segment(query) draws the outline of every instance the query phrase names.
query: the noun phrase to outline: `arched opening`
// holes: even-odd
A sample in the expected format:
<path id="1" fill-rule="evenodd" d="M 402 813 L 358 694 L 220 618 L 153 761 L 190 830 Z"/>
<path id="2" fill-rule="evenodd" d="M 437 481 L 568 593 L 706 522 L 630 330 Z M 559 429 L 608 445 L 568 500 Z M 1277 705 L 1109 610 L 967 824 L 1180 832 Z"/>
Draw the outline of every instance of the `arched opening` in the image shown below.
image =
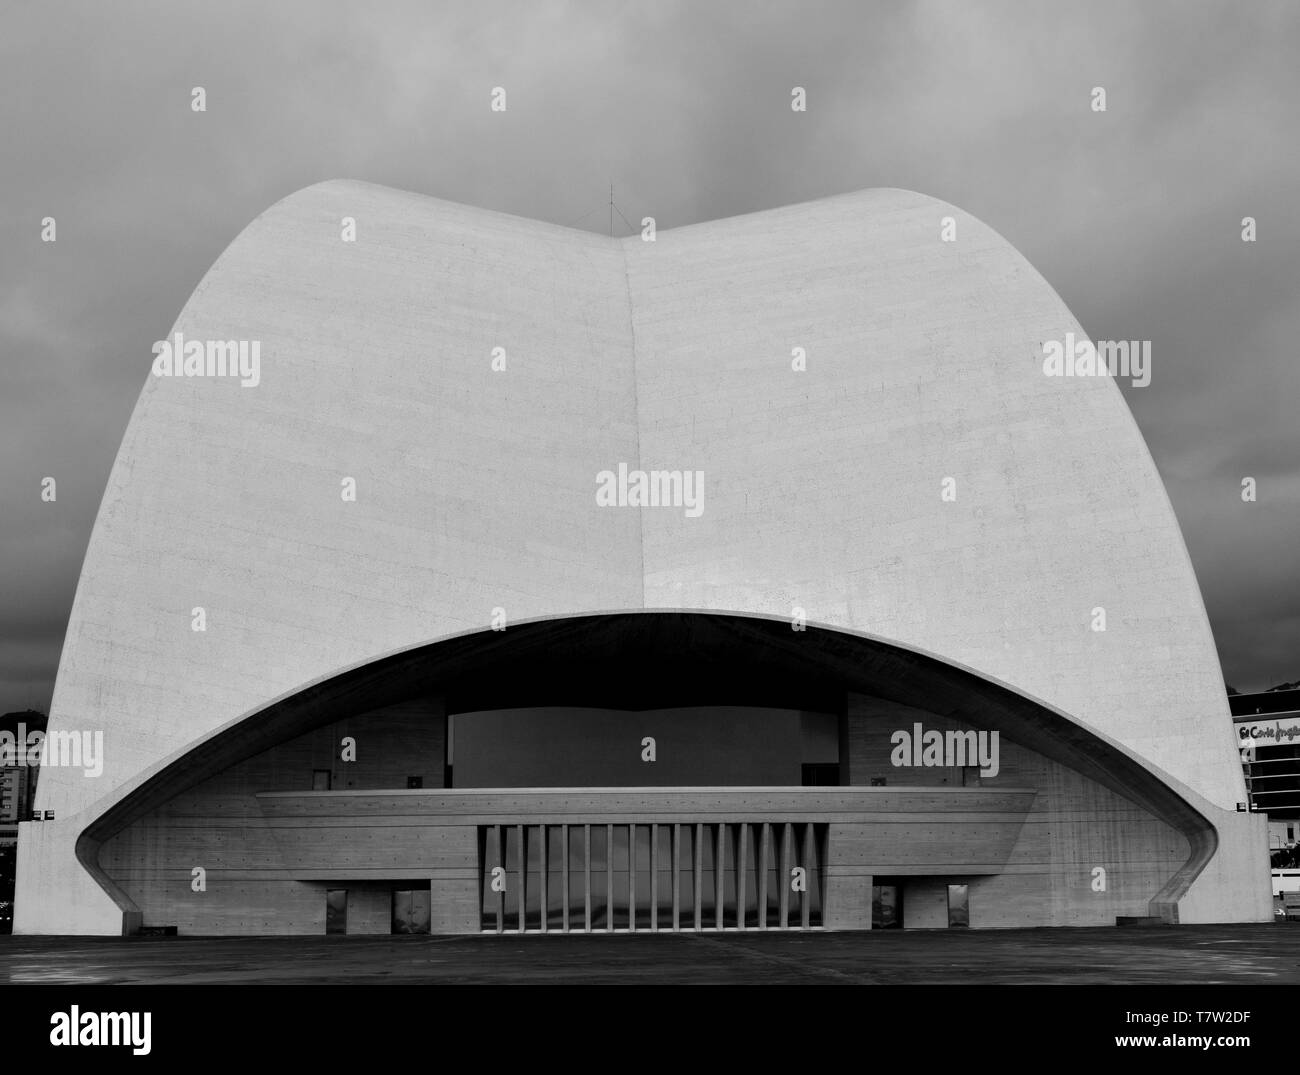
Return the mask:
<path id="1" fill-rule="evenodd" d="M 1213 850 L 1213 827 L 1137 759 L 1044 705 L 957 666 L 881 640 L 813 626 L 721 613 L 638 612 L 535 621 L 412 648 L 322 680 L 222 729 L 149 776 L 86 828 L 77 855 L 128 913 L 189 932 L 314 932 L 344 897 L 357 930 L 384 932 L 420 920 L 426 891 L 433 932 L 612 929 L 868 928 L 885 886 L 910 925 L 948 925 L 952 890 L 962 892 L 962 921 L 974 926 L 1036 924 L 1160 913 L 1182 893 Z M 1096 858 L 1112 865 L 1104 901 L 1086 883 Z M 198 899 L 188 877 L 190 861 L 202 866 L 212 898 Z"/>

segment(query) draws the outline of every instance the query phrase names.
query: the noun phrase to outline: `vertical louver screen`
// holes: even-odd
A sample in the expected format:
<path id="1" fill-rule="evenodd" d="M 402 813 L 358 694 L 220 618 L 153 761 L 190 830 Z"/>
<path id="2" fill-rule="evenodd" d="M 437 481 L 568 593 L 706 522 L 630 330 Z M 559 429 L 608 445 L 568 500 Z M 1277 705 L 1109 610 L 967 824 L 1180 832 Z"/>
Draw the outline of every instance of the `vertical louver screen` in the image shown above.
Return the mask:
<path id="1" fill-rule="evenodd" d="M 617 932 L 738 929 L 803 929 L 821 927 L 828 825 L 817 823 L 750 822 L 738 823 L 699 822 L 666 824 L 644 823 L 480 826 L 479 833 L 483 929 L 488 932 Z"/>

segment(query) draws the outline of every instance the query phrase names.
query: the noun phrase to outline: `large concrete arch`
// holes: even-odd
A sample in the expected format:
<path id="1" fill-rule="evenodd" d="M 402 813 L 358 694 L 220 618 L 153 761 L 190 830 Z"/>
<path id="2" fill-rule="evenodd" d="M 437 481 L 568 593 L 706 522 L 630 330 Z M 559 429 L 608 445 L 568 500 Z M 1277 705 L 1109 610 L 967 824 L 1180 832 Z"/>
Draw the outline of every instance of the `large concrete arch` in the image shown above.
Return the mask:
<path id="1" fill-rule="evenodd" d="M 461 694 L 468 709 L 557 701 L 573 704 L 607 702 L 611 691 L 626 691 L 638 709 L 711 699 L 729 704 L 806 706 L 815 699 L 837 707 L 851 691 L 886 698 L 920 712 L 953 718 L 1000 734 L 1117 792 L 1185 836 L 1190 854 L 1150 902 L 1151 915 L 1176 920 L 1178 904 L 1217 850 L 1218 836 L 1198 795 L 1174 785 L 1133 752 L 1078 725 L 1066 715 L 963 667 L 873 637 L 809 625 L 794 633 L 787 622 L 756 616 L 643 610 L 635 613 L 549 618 L 516 624 L 503 633 L 486 629 L 402 650 L 336 673 L 232 721 L 146 771 L 99 804 L 77 841 L 77 858 L 127 916 L 139 916 L 139 908 L 103 868 L 98 856 L 105 841 L 183 792 L 239 762 L 362 708 L 382 707 L 419 694 Z M 646 682 L 645 668 L 673 670 L 665 683 Z M 502 674 L 517 669 L 518 681 Z"/>
<path id="2" fill-rule="evenodd" d="M 1045 378 L 1042 342 L 1084 332 L 1050 287 L 1007 242 L 969 215 L 918 193 L 879 189 L 620 241 L 361 183 L 329 181 L 298 192 L 261 214 L 215 262 L 172 327 L 187 339 L 260 340 L 263 367 L 255 389 L 234 378 L 147 377 L 97 516 L 74 603 L 50 716 L 51 730 L 103 729 L 107 754 L 101 778 L 53 768 L 42 774 L 38 805 L 58 820 L 23 826 L 18 929 L 29 932 L 117 932 L 119 913 L 76 860 L 73 845 L 101 804 L 141 773 L 239 715 L 359 660 L 485 626 L 499 607 L 513 621 L 614 610 L 679 609 L 789 617 L 796 607 L 827 627 L 872 634 L 971 668 L 1049 705 L 1132 752 L 1206 802 L 1224 840 L 1204 879 L 1207 914 L 1228 915 L 1228 878 L 1254 855 L 1254 820 L 1224 814 L 1245 798 L 1216 656 L 1193 572 L 1162 483 L 1118 389 L 1109 378 Z M 618 467 L 704 471 L 705 511 L 599 508 L 596 473 Z M 940 242 L 941 217 L 956 217 L 958 242 Z M 357 219 L 357 242 L 340 241 L 341 217 Z M 1090 630 L 1093 608 L 1107 609 L 1107 631 Z M 357 480 L 356 502 L 339 497 L 344 477 Z M 806 350 L 807 371 L 791 370 L 793 348 Z M 205 609 L 207 631 L 190 630 L 194 608 Z M 955 478 L 957 500 L 939 498 L 943 479 Z M 491 369 L 498 346 L 508 368 Z"/>

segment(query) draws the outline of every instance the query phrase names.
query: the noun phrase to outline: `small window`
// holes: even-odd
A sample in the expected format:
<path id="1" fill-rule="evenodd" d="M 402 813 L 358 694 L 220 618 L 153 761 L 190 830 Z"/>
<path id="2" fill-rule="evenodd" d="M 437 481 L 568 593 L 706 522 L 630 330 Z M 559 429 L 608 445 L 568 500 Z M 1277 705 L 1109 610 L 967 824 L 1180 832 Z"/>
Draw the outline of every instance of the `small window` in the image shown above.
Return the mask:
<path id="1" fill-rule="evenodd" d="M 331 770 L 313 770 L 313 781 L 312 788 L 314 791 L 331 790 Z"/>
<path id="2" fill-rule="evenodd" d="M 878 787 L 887 786 L 887 778 L 882 776 L 872 777 L 869 786 Z"/>
<path id="3" fill-rule="evenodd" d="M 407 789 L 422 789 L 423 785 L 422 776 L 407 776 Z"/>
<path id="4" fill-rule="evenodd" d="M 966 766 L 961 768 L 962 780 L 962 786 L 969 787 L 978 787 L 982 785 L 981 771 L 978 766 Z"/>

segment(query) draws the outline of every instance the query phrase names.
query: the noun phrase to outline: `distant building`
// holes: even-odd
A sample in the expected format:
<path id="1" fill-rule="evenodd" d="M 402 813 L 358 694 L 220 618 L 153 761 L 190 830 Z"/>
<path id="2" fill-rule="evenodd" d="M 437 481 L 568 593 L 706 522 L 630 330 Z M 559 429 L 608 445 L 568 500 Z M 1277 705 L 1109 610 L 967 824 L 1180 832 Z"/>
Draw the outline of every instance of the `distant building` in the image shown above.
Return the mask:
<path id="1" fill-rule="evenodd" d="M 16 841 L 17 823 L 27 819 L 34 796 L 36 770 L 25 765 L 0 766 L 0 843 Z"/>
<path id="2" fill-rule="evenodd" d="M 45 714 L 31 710 L 6 714 L 0 718 L 0 846 L 13 846 L 17 838 L 17 824 L 30 819 L 34 804 L 39 766 L 28 763 L 26 749 L 19 753 L 4 750 L 5 745 L 36 732 L 44 733 L 47 719 Z"/>
<path id="3" fill-rule="evenodd" d="M 7 754 L 0 749 L 0 933 L 12 932 L 14 905 L 16 852 L 19 822 L 27 820 L 32 816 L 39 768 L 18 759 L 17 752 Z M 16 741 L 19 736 L 25 737 L 33 731 L 44 732 L 47 715 L 30 710 L 6 714 L 0 718 L 0 742 Z"/>
<path id="4" fill-rule="evenodd" d="M 1300 839 L 1300 688 L 1291 688 L 1228 696 L 1238 741 L 1251 809 L 1268 814 L 1270 847 L 1275 850 L 1294 846 Z"/>

